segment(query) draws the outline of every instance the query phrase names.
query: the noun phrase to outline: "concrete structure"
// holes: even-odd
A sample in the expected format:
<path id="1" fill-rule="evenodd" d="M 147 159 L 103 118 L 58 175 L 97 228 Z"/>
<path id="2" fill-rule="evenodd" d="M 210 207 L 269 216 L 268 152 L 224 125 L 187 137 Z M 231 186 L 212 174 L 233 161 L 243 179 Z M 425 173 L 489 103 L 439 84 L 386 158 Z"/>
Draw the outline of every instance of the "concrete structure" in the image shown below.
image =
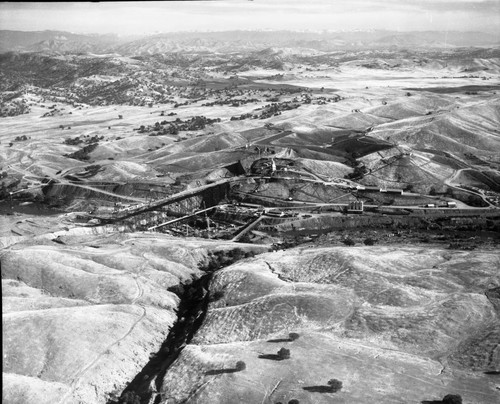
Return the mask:
<path id="1" fill-rule="evenodd" d="M 401 189 L 396 189 L 389 188 L 385 189 L 380 189 L 380 192 L 384 193 L 395 194 L 401 195 L 403 194 L 403 190 Z"/>
<path id="2" fill-rule="evenodd" d="M 370 186 L 365 186 L 364 189 L 359 189 L 362 190 L 363 190 L 367 192 L 379 192 L 381 191 L 380 187 Z"/>
<path id="3" fill-rule="evenodd" d="M 354 202 L 350 202 L 347 209 L 347 213 L 352 213 L 359 214 L 363 213 L 364 209 L 364 202 L 362 201 L 352 201 Z"/>

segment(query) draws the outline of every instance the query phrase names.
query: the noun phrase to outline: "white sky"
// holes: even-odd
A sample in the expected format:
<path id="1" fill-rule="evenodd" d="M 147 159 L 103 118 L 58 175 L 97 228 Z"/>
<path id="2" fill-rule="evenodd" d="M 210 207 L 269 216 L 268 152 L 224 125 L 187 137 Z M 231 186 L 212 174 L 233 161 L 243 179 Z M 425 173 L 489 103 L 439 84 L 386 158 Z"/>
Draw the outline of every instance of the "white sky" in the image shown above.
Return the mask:
<path id="1" fill-rule="evenodd" d="M 210 1 L 127 2 L 73 3 L 69 2 L 53 3 L 18 3 L 0 2 L 0 29 L 31 31 L 46 30 L 58 30 L 83 33 L 147 34 L 157 32 L 186 31 L 210 31 L 263 29 L 284 30 L 358 30 L 381 29 L 405 31 L 417 30 L 480 31 L 500 34 L 500 0 L 220 0 Z"/>

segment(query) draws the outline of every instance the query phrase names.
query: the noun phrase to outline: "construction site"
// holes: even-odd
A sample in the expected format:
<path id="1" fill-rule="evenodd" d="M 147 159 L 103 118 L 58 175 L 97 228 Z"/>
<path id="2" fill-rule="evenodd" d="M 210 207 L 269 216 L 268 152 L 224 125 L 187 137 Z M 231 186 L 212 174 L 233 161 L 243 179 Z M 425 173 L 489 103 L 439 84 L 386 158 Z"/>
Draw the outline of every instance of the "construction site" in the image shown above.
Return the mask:
<path id="1" fill-rule="evenodd" d="M 77 215 L 76 220 L 81 226 L 106 227 L 125 232 L 139 231 L 164 233 L 184 237 L 197 237 L 264 244 L 282 244 L 291 238 L 306 239 L 337 230 L 381 228 L 449 229 L 458 226 L 486 230 L 498 225 L 498 210 L 494 206 L 472 207 L 450 197 L 424 195 L 399 189 L 362 185 L 352 180 L 343 178 L 328 178 L 300 166 L 292 159 L 276 157 L 269 155 L 252 160 L 245 171 L 239 161 L 223 167 L 226 177 L 211 181 L 203 180 L 193 181 L 186 186 L 150 185 L 141 188 L 148 196 L 145 203 L 124 203 L 119 194 L 107 200 L 97 199 L 87 213 Z M 56 192 L 68 192 L 67 186 L 53 182 L 48 184 L 45 193 L 50 196 Z M 84 196 L 90 199 L 97 195 L 91 191 Z"/>

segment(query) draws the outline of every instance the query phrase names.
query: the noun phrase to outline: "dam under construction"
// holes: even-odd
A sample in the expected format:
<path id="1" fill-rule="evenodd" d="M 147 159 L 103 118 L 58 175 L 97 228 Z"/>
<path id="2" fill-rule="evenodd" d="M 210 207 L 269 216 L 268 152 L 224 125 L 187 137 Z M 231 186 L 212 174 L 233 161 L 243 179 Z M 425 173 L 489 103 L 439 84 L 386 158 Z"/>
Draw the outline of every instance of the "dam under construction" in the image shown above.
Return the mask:
<path id="1" fill-rule="evenodd" d="M 246 242 L 279 244 L 291 239 L 308 239 L 335 231 L 352 231 L 364 229 L 412 229 L 424 231 L 448 231 L 453 229 L 489 231 L 495 229 L 499 222 L 499 210 L 493 205 L 471 207 L 447 195 L 430 196 L 406 191 L 402 189 L 367 186 L 348 180 L 337 178 L 325 178 L 312 171 L 293 168 L 293 160 L 268 158 L 257 159 L 245 175 L 234 175 L 210 181 L 194 180 L 185 187 L 158 183 L 100 184 L 63 184 L 52 182 L 45 187 L 44 192 L 47 198 L 69 194 L 92 202 L 88 213 L 77 215 L 77 221 L 83 226 L 115 228 L 120 231 L 135 231 L 158 232 L 185 237 L 198 237 Z"/>

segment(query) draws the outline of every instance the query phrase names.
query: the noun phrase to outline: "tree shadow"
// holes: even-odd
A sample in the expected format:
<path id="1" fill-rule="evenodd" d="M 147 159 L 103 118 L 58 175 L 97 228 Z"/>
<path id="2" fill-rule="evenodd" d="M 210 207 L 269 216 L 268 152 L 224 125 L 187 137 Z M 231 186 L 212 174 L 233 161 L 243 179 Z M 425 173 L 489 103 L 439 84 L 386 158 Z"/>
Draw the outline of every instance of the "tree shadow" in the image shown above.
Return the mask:
<path id="1" fill-rule="evenodd" d="M 493 371 L 485 371 L 482 373 L 489 375 L 499 375 L 500 373 L 500 371 L 496 370 L 491 370 Z"/>
<path id="2" fill-rule="evenodd" d="M 298 339 L 299 338 L 299 334 L 297 333 L 289 333 L 289 337 L 287 338 L 282 338 L 267 340 L 267 342 L 273 343 L 288 342 L 292 342 Z"/>
<path id="3" fill-rule="evenodd" d="M 425 400 L 420 402 L 422 403 L 420 404 L 441 404 L 444 402 L 441 400 Z"/>
<path id="4" fill-rule="evenodd" d="M 267 359 L 269 360 L 280 361 L 285 359 L 276 354 L 262 354 L 257 357 L 261 359 Z"/>
<path id="5" fill-rule="evenodd" d="M 205 375 L 218 375 L 228 373 L 234 373 L 240 371 L 241 369 L 232 368 L 230 369 L 219 369 L 209 370 L 205 372 Z"/>
<path id="6" fill-rule="evenodd" d="M 331 387 L 333 386 L 319 385 L 317 386 L 309 386 L 303 387 L 303 390 L 305 390 L 309 392 L 324 393 L 332 393 L 336 392 L 341 389 Z"/>

